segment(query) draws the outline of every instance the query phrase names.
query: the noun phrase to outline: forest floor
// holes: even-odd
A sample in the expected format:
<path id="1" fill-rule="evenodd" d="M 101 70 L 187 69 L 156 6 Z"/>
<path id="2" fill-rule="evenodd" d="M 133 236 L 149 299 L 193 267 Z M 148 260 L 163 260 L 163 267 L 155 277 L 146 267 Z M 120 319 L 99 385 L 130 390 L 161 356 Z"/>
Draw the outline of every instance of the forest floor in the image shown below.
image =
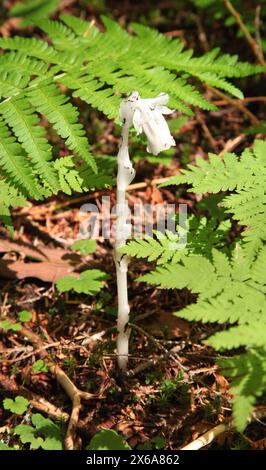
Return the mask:
<path id="1" fill-rule="evenodd" d="M 0 337 L 0 397 L 28 396 L 33 409 L 41 411 L 48 417 L 66 420 L 71 412 L 71 402 L 50 370 L 33 372 L 32 366 L 46 352 L 79 389 L 96 395 L 82 402 L 77 430 L 76 446 L 84 449 L 95 433 L 104 428 L 117 430 L 132 448 L 157 447 L 167 449 L 179 449 L 219 423 L 225 422 L 231 415 L 229 384 L 218 369 L 214 352 L 202 342 L 218 327 L 213 325 L 191 324 L 171 315 L 196 299 L 187 291 L 166 291 L 135 282 L 136 278 L 153 267 L 142 261 L 131 260 L 129 276 L 129 296 L 131 311 L 130 359 L 128 376 L 122 379 L 118 372 L 115 352 L 116 330 L 116 289 L 112 242 L 98 237 L 96 253 L 88 256 L 77 255 L 68 248 L 76 240 L 81 221 L 80 205 L 88 201 L 100 205 L 102 196 L 108 194 L 115 203 L 115 188 L 70 197 L 63 195 L 51 198 L 44 203 L 30 203 L 28 207 L 13 211 L 15 233 L 12 240 L 4 227 L 0 227 L 0 261 L 1 319 L 17 320 L 19 311 L 27 310 L 32 312 L 32 319 L 25 323 L 25 328 L 38 335 L 39 347 L 20 332 L 8 335 L 2 330 Z M 196 155 L 207 158 L 207 150 L 218 154 L 226 150 L 239 152 L 253 139 L 242 131 L 255 124 L 249 114 L 240 109 L 236 99 L 230 103 L 222 96 L 217 96 L 210 90 L 205 90 L 208 97 L 220 106 L 220 111 L 205 113 L 198 111 L 181 125 L 176 136 L 177 146 L 174 154 L 167 163 L 143 160 L 135 161 L 136 179 L 128 191 L 129 205 L 140 202 L 153 205 L 159 202 L 176 204 L 187 203 L 191 213 L 198 213 L 195 197 L 183 187 L 180 191 L 158 187 L 155 181 L 178 173 L 180 168 L 194 160 Z M 73 293 L 60 294 L 53 283 L 56 279 L 72 270 L 73 266 L 78 270 L 93 266 L 109 274 L 105 289 L 94 297 Z M 256 422 L 249 425 L 243 436 L 233 431 L 222 434 L 206 449 L 261 449 L 265 447 L 263 424 Z M 113 124 L 98 115 L 93 115 L 94 129 L 98 129 L 97 140 L 103 154 L 116 156 L 119 139 Z M 254 80 L 249 78 L 243 105 L 263 122 L 266 99 L 258 86 L 254 91 Z M 0 438 L 7 439 L 8 429 L 18 423 L 18 417 L 0 407 Z M 193 47 L 197 40 L 191 28 L 186 31 L 166 18 L 161 29 L 185 36 Z M 119 11 L 118 6 L 114 15 L 123 23 L 140 18 L 136 7 L 131 11 Z M 2 33 L 13 36 L 20 26 L 7 20 L 1 26 Z M 69 3 L 65 11 L 78 15 L 78 9 Z M 9 270 L 9 263 L 16 261 L 16 266 Z M 225 49 L 230 47 L 230 37 L 226 40 Z M 242 60 L 252 60 L 248 53 Z M 236 41 L 234 48 L 242 43 Z M 89 19 L 95 14 L 90 11 Z"/>

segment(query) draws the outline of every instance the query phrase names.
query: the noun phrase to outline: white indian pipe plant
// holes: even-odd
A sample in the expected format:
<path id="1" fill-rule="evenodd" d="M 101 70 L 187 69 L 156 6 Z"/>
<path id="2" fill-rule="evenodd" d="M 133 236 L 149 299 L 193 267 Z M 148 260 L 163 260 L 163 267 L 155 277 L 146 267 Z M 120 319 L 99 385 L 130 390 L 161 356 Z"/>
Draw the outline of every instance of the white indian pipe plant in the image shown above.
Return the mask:
<path id="1" fill-rule="evenodd" d="M 129 211 L 126 199 L 126 188 L 131 183 L 135 176 L 135 171 L 130 160 L 128 146 L 130 126 L 134 126 L 138 134 L 144 132 L 148 140 L 147 151 L 157 156 L 162 151 L 166 150 L 175 145 L 175 141 L 171 135 L 166 121 L 163 115 L 173 113 L 170 109 L 165 106 L 169 98 L 167 94 L 163 93 L 156 97 L 151 99 L 141 99 L 138 92 L 133 91 L 130 96 L 122 101 L 120 108 L 120 118 L 122 122 L 122 128 L 121 141 L 118 156 L 117 191 L 117 217 L 116 228 L 115 259 L 117 280 L 118 302 L 118 318 L 117 322 L 118 336 L 117 342 L 118 360 L 119 369 L 126 372 L 128 359 L 128 344 L 130 331 L 127 326 L 129 319 L 130 310 L 128 300 L 127 274 L 128 268 L 128 257 L 119 252 L 119 248 L 123 246 L 131 235 L 131 224 L 128 220 Z"/>

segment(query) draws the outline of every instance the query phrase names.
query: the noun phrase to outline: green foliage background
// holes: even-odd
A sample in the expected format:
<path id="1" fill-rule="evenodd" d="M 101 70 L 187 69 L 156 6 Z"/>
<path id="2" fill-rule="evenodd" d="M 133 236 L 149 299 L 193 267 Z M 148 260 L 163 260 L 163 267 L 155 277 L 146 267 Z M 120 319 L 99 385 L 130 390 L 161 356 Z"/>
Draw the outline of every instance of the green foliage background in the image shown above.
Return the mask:
<path id="1" fill-rule="evenodd" d="M 20 35 L 0 38 L 0 218 L 12 233 L 11 209 L 33 200 L 40 201 L 63 192 L 68 195 L 113 186 L 114 161 L 111 155 L 104 155 L 94 142 L 90 142 L 82 114 L 85 106 L 100 117 L 114 120 L 118 126 L 118 109 L 122 96 L 136 88 L 144 98 L 165 92 L 171 96 L 170 106 L 189 118 L 199 109 L 208 112 L 217 111 L 217 107 L 206 98 L 205 90 L 211 87 L 221 90 L 230 97 L 242 99 L 243 79 L 265 71 L 265 67 L 252 64 L 228 51 L 226 41 L 218 35 L 217 46 L 203 54 L 186 46 L 180 38 L 171 39 L 148 25 L 163 20 L 157 4 L 138 20 L 123 28 L 110 15 L 107 2 L 96 2 L 96 10 L 107 13 L 100 18 L 101 28 L 79 16 L 60 14 L 60 1 L 27 0 L 15 4 L 9 13 L 11 17 L 23 17 L 23 31 Z M 188 289 L 197 295 L 197 301 L 174 314 L 188 320 L 219 324 L 222 328 L 205 342 L 215 349 L 224 375 L 230 376 L 235 424 L 239 430 L 243 431 L 257 399 L 261 398 L 265 390 L 266 374 L 265 262 L 265 224 L 266 142 L 259 139 L 239 156 L 229 152 L 222 157 L 209 153 L 209 160 L 199 159 L 168 182 L 168 186 L 188 185 L 193 193 L 219 195 L 219 208 L 215 202 L 216 216 L 213 212 L 213 199 L 207 197 L 203 202 L 210 215 L 199 218 L 191 216 L 188 222 L 188 244 L 180 250 L 178 246 L 179 236 L 168 232 L 164 235 L 158 232 L 153 237 L 130 241 L 121 251 L 128 255 L 158 262 L 156 269 L 138 279 L 162 289 Z M 241 39 L 241 33 L 221 1 L 205 0 L 179 2 L 180 12 L 187 11 L 186 25 L 190 25 L 196 15 L 210 26 L 214 18 L 222 22 L 230 33 Z M 83 272 L 78 279 L 70 276 L 59 281 L 57 286 L 61 293 L 72 289 L 92 296 L 103 287 L 104 274 L 97 270 Z M 32 426 L 17 426 L 16 431 L 22 442 L 29 443 L 33 449 L 52 445 L 43 429 L 54 425 L 40 415 L 32 415 Z M 246 2 L 238 0 L 233 4 L 241 11 L 248 30 L 254 35 L 254 11 L 246 7 Z M 225 241 L 235 222 L 241 227 L 241 235 L 230 244 Z M 54 428 L 55 448 L 62 448 L 61 429 Z M 91 448 L 105 445 L 98 436 L 90 444 Z M 115 445 L 124 446 L 123 440 L 113 434 Z M 172 18 L 176 13 L 176 8 L 170 8 L 168 14 Z M 22 403 L 8 403 L 11 411 Z M 19 322 L 17 326 L 1 325 L 5 329 L 20 328 Z M 61 145 L 52 145 L 55 134 Z M 225 216 L 220 219 L 217 214 L 221 207 Z M 266 15 L 265 6 L 261 7 L 262 20 Z M 78 2 L 82 8 L 86 8 L 88 1 Z M 266 49 L 266 42 L 262 36 L 262 49 Z M 85 246 L 75 246 L 81 251 Z"/>

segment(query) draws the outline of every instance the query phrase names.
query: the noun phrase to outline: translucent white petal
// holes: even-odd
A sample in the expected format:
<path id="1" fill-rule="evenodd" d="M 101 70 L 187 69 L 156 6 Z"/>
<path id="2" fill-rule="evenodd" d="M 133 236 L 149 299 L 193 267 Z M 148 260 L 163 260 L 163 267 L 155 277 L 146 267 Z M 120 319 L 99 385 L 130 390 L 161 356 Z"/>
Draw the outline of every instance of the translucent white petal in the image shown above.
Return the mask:
<path id="1" fill-rule="evenodd" d="M 148 103 L 146 104 L 155 105 L 164 105 L 168 102 L 169 98 L 169 95 L 166 93 L 161 93 L 161 94 L 154 98 L 146 99 L 142 99 L 142 101 Z"/>
<path id="2" fill-rule="evenodd" d="M 159 106 L 159 108 L 162 114 L 167 115 L 171 114 L 175 111 L 165 106 Z"/>
<path id="3" fill-rule="evenodd" d="M 134 127 L 136 130 L 138 135 L 141 134 L 143 130 L 142 125 L 142 118 L 141 111 L 138 109 L 136 109 L 133 115 L 133 123 Z"/>
<path id="4" fill-rule="evenodd" d="M 146 135 L 148 141 L 147 150 L 150 153 L 157 155 L 162 151 L 166 150 L 175 145 L 175 142 L 169 130 L 168 125 L 163 115 L 160 111 L 157 106 L 152 109 L 147 109 L 147 103 L 142 103 L 139 109 L 141 113 L 142 119 L 142 126 L 143 130 Z"/>
<path id="5" fill-rule="evenodd" d="M 167 94 L 163 93 L 156 97 L 151 99 L 141 99 L 137 92 L 133 92 L 128 99 L 124 101 L 120 109 L 121 118 L 130 125 L 133 124 L 138 134 L 145 132 L 147 139 L 147 151 L 155 155 L 175 145 L 175 141 L 171 135 L 167 122 L 164 117 L 164 115 L 170 114 L 174 111 L 165 106 L 169 98 Z"/>

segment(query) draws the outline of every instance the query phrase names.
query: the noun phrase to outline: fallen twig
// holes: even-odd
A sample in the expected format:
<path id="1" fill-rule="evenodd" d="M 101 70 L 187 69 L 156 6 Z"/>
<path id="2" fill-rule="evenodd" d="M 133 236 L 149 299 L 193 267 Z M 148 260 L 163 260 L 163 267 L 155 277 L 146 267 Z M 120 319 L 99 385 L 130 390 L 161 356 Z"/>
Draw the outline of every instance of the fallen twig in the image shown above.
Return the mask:
<path id="1" fill-rule="evenodd" d="M 162 362 L 178 353 L 185 347 L 185 343 L 182 343 L 175 346 L 162 355 L 149 360 L 144 360 L 146 361 L 142 363 L 137 366 L 133 369 L 129 370 L 126 375 L 129 377 L 133 377 L 137 375 L 137 374 L 157 365 Z M 182 362 L 178 362 L 179 368 L 180 366 L 183 370 L 187 370 L 186 369 L 181 363 Z"/>
<path id="2" fill-rule="evenodd" d="M 261 18 L 261 5 L 257 5 L 255 12 L 255 18 L 254 22 L 255 28 L 255 32 L 256 44 L 258 45 L 260 52 L 262 58 L 264 59 L 264 57 L 262 45 L 262 41 L 260 32 Z"/>
<path id="3" fill-rule="evenodd" d="M 212 135 L 201 113 L 199 112 L 198 111 L 196 115 L 198 122 L 199 122 L 208 141 L 214 152 L 216 153 L 218 149 L 218 146 L 216 141 Z"/>
<path id="4" fill-rule="evenodd" d="M 0 373 L 0 389 L 4 390 L 10 395 L 15 396 L 19 395 L 24 397 L 30 401 L 32 407 L 44 413 L 53 418 L 60 419 L 67 421 L 69 418 L 69 414 L 57 407 L 41 396 L 29 390 L 22 386 L 18 386 L 15 381 L 5 376 L 4 374 Z"/>
<path id="5" fill-rule="evenodd" d="M 231 98 L 219 90 L 214 88 L 208 85 L 208 89 L 212 91 L 212 93 L 219 97 L 224 101 L 225 101 L 238 109 L 244 114 L 245 114 L 253 125 L 258 125 L 260 122 L 255 115 L 240 102 L 232 98 Z"/>
<path id="6" fill-rule="evenodd" d="M 234 138 L 227 141 L 223 149 L 219 154 L 219 156 L 221 156 L 225 153 L 227 152 L 231 152 L 245 139 L 246 135 L 244 134 L 240 134 L 240 135 Z"/>
<path id="7" fill-rule="evenodd" d="M 41 349 L 39 350 L 34 349 L 29 352 L 28 354 L 20 356 L 10 360 L 6 360 L 6 361 L 9 365 L 13 363 L 22 361 L 27 359 L 31 357 L 36 354 L 42 350 L 48 349 L 59 345 L 61 343 L 57 341 L 46 345 L 43 345 Z M 11 350 L 10 353 L 12 352 Z"/>
<path id="8" fill-rule="evenodd" d="M 211 443 L 215 438 L 224 433 L 234 429 L 234 425 L 233 418 L 230 418 L 227 422 L 216 426 L 205 433 L 194 441 L 187 445 L 181 448 L 180 450 L 198 450 L 207 445 Z M 256 420 L 266 417 L 266 407 L 261 407 L 263 408 L 258 408 L 254 410 L 250 418 L 249 419 L 249 423 Z"/>
<path id="9" fill-rule="evenodd" d="M 243 21 L 242 20 L 241 16 L 229 0 L 224 0 L 224 3 L 226 7 L 231 14 L 235 19 L 246 40 L 258 61 L 261 65 L 265 65 L 265 63 L 264 58 L 259 45 L 251 35 L 248 30 Z"/>
<path id="10" fill-rule="evenodd" d="M 101 196 L 101 195 L 103 191 L 97 191 L 93 193 L 85 195 L 70 199 L 67 200 L 57 204 L 56 207 L 57 210 L 66 207 L 71 206 L 69 205 L 79 204 L 98 197 Z M 163 183 L 169 179 L 169 177 L 165 177 L 161 178 L 156 178 L 152 180 L 140 182 L 128 185 L 126 189 L 126 192 L 133 191 L 133 190 L 146 188 L 148 186 L 156 186 L 162 183 Z M 27 208 L 24 208 L 19 211 L 24 214 L 28 212 Z M 113 190 L 115 190 L 114 187 Z"/>

